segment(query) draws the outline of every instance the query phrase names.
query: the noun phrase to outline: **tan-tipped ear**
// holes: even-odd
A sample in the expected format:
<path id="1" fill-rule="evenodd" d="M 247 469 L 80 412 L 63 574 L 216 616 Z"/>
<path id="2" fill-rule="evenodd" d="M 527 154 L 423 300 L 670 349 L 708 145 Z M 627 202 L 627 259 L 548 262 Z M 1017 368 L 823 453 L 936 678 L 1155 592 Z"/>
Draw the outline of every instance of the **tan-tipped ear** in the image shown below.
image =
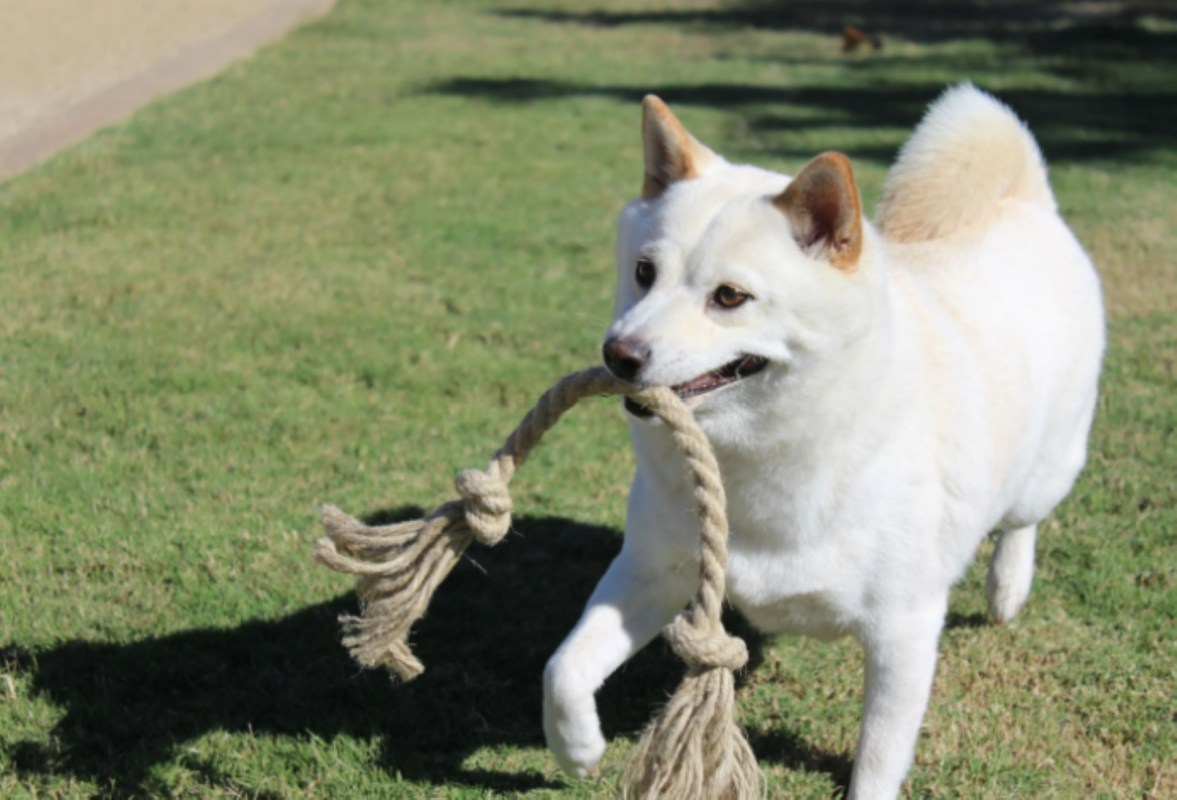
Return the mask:
<path id="1" fill-rule="evenodd" d="M 650 200 L 660 195 L 675 182 L 699 177 L 709 164 L 717 158 L 714 153 L 700 143 L 691 135 L 660 98 L 648 94 L 643 100 L 642 131 L 645 165 L 642 196 Z"/>
<path id="2" fill-rule="evenodd" d="M 845 271 L 853 270 L 861 253 L 863 237 L 861 201 L 849 160 L 844 154 L 828 151 L 816 157 L 793 179 L 784 191 L 773 200 L 773 204 L 786 215 L 791 225 L 794 237 L 803 251 L 816 257 L 823 256 L 834 266 Z"/>

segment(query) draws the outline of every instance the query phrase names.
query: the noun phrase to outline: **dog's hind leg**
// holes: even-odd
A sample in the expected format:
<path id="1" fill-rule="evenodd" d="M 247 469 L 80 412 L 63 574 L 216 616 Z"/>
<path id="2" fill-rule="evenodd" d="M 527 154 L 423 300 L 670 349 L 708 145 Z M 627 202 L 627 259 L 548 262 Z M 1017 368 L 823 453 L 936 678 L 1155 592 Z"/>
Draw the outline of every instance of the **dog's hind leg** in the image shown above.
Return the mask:
<path id="1" fill-rule="evenodd" d="M 997 541 L 996 550 L 989 564 L 987 584 L 988 605 L 991 616 L 999 624 L 1005 623 L 1014 617 L 1024 604 L 1030 593 L 1034 569 L 1036 530 L 1036 524 L 1002 531 Z"/>

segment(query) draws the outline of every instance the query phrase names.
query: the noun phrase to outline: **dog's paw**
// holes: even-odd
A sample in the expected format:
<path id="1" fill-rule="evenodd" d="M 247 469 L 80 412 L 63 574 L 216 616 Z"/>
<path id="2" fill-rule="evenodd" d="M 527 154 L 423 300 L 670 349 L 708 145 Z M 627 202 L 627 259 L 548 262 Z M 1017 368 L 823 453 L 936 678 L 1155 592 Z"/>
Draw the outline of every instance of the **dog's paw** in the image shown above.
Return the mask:
<path id="1" fill-rule="evenodd" d="M 990 615 L 997 624 L 1003 624 L 1014 618 L 1026 602 L 1031 592 L 1034 569 L 1035 525 L 1003 532 L 1000 537 L 989 567 L 987 582 L 987 596 Z"/>
<path id="2" fill-rule="evenodd" d="M 601 731 L 595 708 L 586 713 L 568 713 L 569 709 L 560 707 L 549 699 L 544 706 L 544 728 L 547 744 L 562 770 L 569 775 L 580 778 L 591 777 L 604 754 L 606 747 L 606 741 Z"/>
<path id="3" fill-rule="evenodd" d="M 548 746 L 560 767 L 566 774 L 578 778 L 592 778 L 598 773 L 597 767 L 605 752 L 606 742 L 598 726 L 594 724 L 590 726 L 566 725 L 556 721 L 549 721 L 545 714 L 545 733 Z"/>
<path id="4" fill-rule="evenodd" d="M 601 731 L 594 700 L 591 692 L 586 695 L 558 691 L 554 681 L 553 671 L 550 667 L 545 677 L 544 728 L 547 744 L 562 770 L 569 775 L 580 778 L 592 777 L 606 749 L 606 741 Z"/>

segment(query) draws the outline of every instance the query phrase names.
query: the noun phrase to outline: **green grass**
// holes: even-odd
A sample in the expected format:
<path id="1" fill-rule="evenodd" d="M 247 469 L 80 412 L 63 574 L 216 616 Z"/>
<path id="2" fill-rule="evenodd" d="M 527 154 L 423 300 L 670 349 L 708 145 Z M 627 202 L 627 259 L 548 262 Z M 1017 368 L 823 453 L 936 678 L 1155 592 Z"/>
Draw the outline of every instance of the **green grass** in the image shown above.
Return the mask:
<path id="1" fill-rule="evenodd" d="M 630 465 L 624 424 L 614 403 L 599 403 L 568 418 L 515 483 L 518 535 L 457 570 L 414 637 L 428 672 L 404 687 L 356 670 L 337 643 L 335 616 L 353 607 L 349 582 L 310 561 L 318 503 L 393 517 L 446 500 L 455 470 L 481 464 L 540 391 L 561 374 L 593 362 L 611 310 L 613 217 L 640 185 L 637 100 L 657 90 L 699 137 L 730 157 L 792 172 L 823 148 L 847 151 L 871 206 L 896 148 L 943 85 L 968 78 L 1008 99 L 1040 136 L 1064 213 L 1101 268 L 1111 315 L 1111 341 L 1089 469 L 1043 530 L 1034 597 L 1022 616 L 1004 629 L 984 624 L 983 570 L 974 568 L 957 591 L 909 793 L 929 797 L 1157 797 L 1177 795 L 1174 620 L 1177 615 L 1177 272 L 1176 19 L 1157 4 L 1153 17 L 1091 2 L 1067 7 L 1027 2 L 764 2 L 598 0 L 581 11 L 574 4 L 344 0 L 332 14 L 206 83 L 174 95 L 0 188 L 0 795 L 7 797 L 606 797 L 632 735 L 677 682 L 681 669 L 658 643 L 607 684 L 600 701 L 610 746 L 602 782 L 565 782 L 542 746 L 538 675 L 617 547 Z M 774 797 L 826 797 L 845 785 L 859 716 L 861 660 L 853 645 L 751 637 L 757 665 L 741 688 L 741 710 Z M 841 55 L 839 31 L 850 22 L 883 35 L 884 51 Z"/>

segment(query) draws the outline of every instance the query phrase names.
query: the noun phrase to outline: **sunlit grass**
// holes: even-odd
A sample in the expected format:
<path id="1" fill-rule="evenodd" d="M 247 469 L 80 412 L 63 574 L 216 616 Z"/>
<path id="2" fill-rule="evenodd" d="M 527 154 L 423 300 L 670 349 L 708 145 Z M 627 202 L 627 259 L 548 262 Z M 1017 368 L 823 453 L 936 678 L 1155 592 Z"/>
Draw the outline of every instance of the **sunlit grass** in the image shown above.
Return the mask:
<path id="1" fill-rule="evenodd" d="M 1074 494 L 1043 529 L 1035 593 L 1023 616 L 1004 629 L 984 625 L 983 570 L 974 568 L 955 595 L 934 695 L 909 785 L 916 797 L 1161 797 L 1173 791 L 1173 625 L 1177 612 L 1174 362 L 1177 358 L 1177 163 L 1171 106 L 1177 29 L 1163 17 L 1068 16 L 1017 2 L 943 4 L 607 2 L 580 11 L 566 3 L 344 2 L 329 16 L 209 82 L 168 98 L 0 189 L 0 795 L 7 797 L 605 797 L 630 738 L 678 680 L 679 666 L 656 644 L 605 686 L 600 703 L 611 745 L 601 782 L 565 782 L 541 744 L 538 675 L 617 546 L 630 464 L 623 421 L 613 402 L 574 412 L 516 480 L 517 535 L 457 572 L 414 637 L 429 670 L 418 682 L 395 688 L 381 675 L 358 674 L 337 645 L 334 616 L 352 607 L 349 583 L 310 561 L 319 502 L 390 516 L 447 500 L 455 470 L 482 463 L 540 391 L 565 372 L 593 363 L 611 308 L 614 215 L 639 187 L 638 100 L 649 90 L 663 95 L 698 136 L 728 156 L 791 172 L 825 148 L 847 151 L 871 206 L 896 148 L 943 85 L 969 78 L 1007 98 L 1040 136 L 1063 212 L 1102 269 L 1111 317 L 1111 343 L 1090 465 Z M 845 780 L 858 724 L 862 660 L 853 645 L 775 639 L 753 642 L 760 665 L 742 687 L 742 713 L 775 796 L 827 797 Z M 881 53 L 840 54 L 842 23 L 868 26 L 885 37 Z"/>

